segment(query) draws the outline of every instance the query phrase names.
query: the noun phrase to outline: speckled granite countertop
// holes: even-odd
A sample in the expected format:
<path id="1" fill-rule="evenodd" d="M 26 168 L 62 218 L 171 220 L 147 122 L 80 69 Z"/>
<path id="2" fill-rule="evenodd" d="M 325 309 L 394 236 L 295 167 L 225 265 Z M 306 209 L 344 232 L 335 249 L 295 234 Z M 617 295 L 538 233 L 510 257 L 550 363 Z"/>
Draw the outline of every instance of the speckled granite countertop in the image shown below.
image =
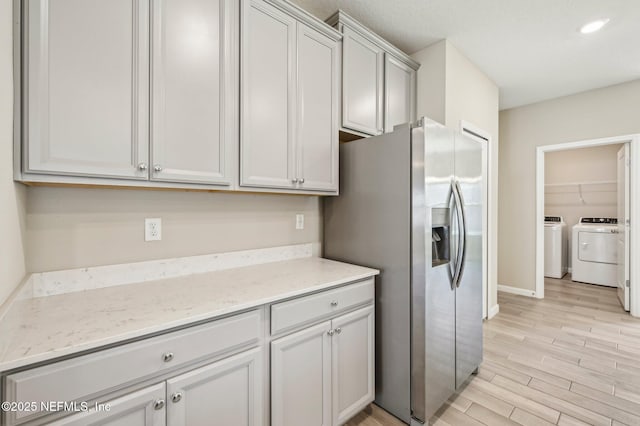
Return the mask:
<path id="1" fill-rule="evenodd" d="M 244 310 L 281 300 L 337 286 L 376 275 L 377 270 L 315 257 L 310 257 L 183 276 L 42 297 L 15 300 L 0 322 L 0 337 L 3 341 L 0 357 L 0 372 L 99 347 Z"/>

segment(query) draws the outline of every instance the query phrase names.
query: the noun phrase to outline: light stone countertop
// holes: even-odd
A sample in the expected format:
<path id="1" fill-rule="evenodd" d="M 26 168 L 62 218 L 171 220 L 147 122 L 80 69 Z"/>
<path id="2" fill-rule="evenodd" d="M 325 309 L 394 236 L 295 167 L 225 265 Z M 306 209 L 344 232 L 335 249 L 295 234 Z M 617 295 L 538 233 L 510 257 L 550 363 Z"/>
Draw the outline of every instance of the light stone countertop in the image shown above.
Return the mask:
<path id="1" fill-rule="evenodd" d="M 72 354 L 206 320 L 281 300 L 314 292 L 376 275 L 379 271 L 372 269 L 315 257 L 309 257 L 217 271 L 42 297 L 15 300 L 0 323 L 0 329 L 6 331 L 1 338 L 6 340 L 0 358 L 0 372 Z"/>

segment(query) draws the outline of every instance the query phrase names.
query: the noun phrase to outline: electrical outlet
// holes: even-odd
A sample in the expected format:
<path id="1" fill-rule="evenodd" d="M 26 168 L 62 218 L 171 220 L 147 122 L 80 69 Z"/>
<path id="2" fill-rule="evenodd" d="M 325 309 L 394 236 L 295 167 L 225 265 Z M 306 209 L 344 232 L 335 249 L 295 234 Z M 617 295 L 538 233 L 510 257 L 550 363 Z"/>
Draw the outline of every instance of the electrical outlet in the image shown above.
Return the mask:
<path id="1" fill-rule="evenodd" d="M 161 218 L 145 218 L 145 241 L 157 241 L 161 240 L 162 236 L 161 222 Z"/>
<path id="2" fill-rule="evenodd" d="M 303 230 L 304 228 L 304 214 L 296 214 L 296 229 L 299 230 Z"/>

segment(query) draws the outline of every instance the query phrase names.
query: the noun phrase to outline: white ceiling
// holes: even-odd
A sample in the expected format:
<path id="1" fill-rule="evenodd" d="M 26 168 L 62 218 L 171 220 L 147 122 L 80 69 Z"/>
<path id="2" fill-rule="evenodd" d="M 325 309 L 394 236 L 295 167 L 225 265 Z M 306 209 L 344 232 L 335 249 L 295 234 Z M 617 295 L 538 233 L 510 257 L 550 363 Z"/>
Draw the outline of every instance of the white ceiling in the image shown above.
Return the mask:
<path id="1" fill-rule="evenodd" d="M 441 39 L 448 39 L 471 60 L 479 66 L 501 89 L 500 109 L 505 109 L 640 78 L 640 0 L 386 0 L 294 0 L 292 1 L 323 20 L 340 8 L 406 52 L 413 53 Z M 581 25 L 599 18 L 611 18 L 609 23 L 602 31 L 584 36 L 578 30 Z"/>

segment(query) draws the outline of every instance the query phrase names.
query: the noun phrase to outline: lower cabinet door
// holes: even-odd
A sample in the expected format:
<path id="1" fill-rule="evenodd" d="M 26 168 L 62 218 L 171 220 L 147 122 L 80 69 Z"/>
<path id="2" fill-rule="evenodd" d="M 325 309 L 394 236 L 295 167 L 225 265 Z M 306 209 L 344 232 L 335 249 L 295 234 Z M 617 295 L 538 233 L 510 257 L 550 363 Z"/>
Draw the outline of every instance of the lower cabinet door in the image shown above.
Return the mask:
<path id="1" fill-rule="evenodd" d="M 332 409 L 333 425 L 341 425 L 347 421 L 374 400 L 375 395 L 374 382 L 374 344 L 375 340 L 374 325 L 374 307 L 370 306 L 337 318 L 332 321 L 332 327 L 334 331 L 332 349 Z"/>
<path id="2" fill-rule="evenodd" d="M 271 343 L 271 390 L 272 426 L 297 426 L 301 425 L 310 426 L 331 426 L 331 337 L 329 333 L 331 329 L 331 321 L 322 323 L 276 340 Z"/>
<path id="3" fill-rule="evenodd" d="M 48 424 L 60 426 L 165 426 L 166 420 L 165 383 L 160 383 L 129 394 L 97 406 L 90 406 L 88 411 L 67 417 Z"/>
<path id="4" fill-rule="evenodd" d="M 263 425 L 263 394 L 262 349 L 256 348 L 208 365 L 176 377 L 167 381 L 167 423 L 172 426 L 209 426 L 213 425 L 258 426 Z"/>

